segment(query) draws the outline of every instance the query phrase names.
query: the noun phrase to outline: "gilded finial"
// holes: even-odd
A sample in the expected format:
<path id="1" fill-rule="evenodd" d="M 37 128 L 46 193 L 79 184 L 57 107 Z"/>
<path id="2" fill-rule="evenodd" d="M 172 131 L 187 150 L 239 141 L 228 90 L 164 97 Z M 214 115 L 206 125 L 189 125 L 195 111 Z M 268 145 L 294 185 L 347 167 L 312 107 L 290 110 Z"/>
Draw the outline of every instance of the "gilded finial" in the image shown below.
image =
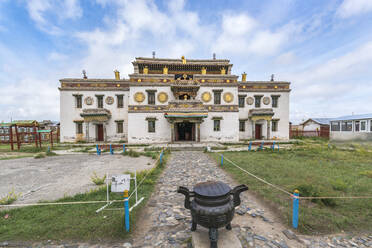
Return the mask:
<path id="1" fill-rule="evenodd" d="M 221 75 L 225 75 L 226 73 L 226 69 L 223 67 L 221 70 Z"/>
<path id="2" fill-rule="evenodd" d="M 242 75 L 242 82 L 246 82 L 246 78 L 247 74 L 244 72 Z"/>
<path id="3" fill-rule="evenodd" d="M 206 68 L 204 67 L 202 67 L 201 72 L 201 74 L 205 75 L 206 73 Z"/>
<path id="4" fill-rule="evenodd" d="M 143 70 L 143 74 L 148 74 L 148 66 L 145 66 Z"/>
<path id="5" fill-rule="evenodd" d="M 182 61 L 182 64 L 186 64 L 186 61 L 185 56 L 183 56 L 181 57 Z"/>
<path id="6" fill-rule="evenodd" d="M 115 75 L 115 79 L 117 80 L 120 80 L 120 72 L 117 70 L 114 71 Z"/>
<path id="7" fill-rule="evenodd" d="M 163 74 L 168 74 L 168 69 L 165 65 L 165 67 L 163 67 Z"/>
<path id="8" fill-rule="evenodd" d="M 184 100 L 187 100 L 187 97 L 189 96 L 185 95 L 184 96 Z"/>

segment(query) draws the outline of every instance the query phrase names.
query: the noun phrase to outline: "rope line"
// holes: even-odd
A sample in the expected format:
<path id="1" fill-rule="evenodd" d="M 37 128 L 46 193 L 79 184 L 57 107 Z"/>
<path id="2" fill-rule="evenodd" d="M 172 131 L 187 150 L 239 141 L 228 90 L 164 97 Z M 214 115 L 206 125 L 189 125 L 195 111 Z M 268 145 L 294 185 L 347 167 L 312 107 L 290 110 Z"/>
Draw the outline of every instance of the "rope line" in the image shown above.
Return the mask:
<path id="1" fill-rule="evenodd" d="M 297 199 L 308 199 L 306 200 L 315 199 L 372 199 L 372 196 L 328 196 L 310 197 L 296 196 L 293 194 L 287 191 L 276 185 L 272 184 L 257 176 L 253 174 L 242 168 L 232 161 L 224 156 L 223 158 L 244 172 L 255 178 L 260 181 L 282 192 L 287 194 L 291 197 Z"/>
<path id="2" fill-rule="evenodd" d="M 251 173 L 239 166 L 229 159 L 224 156 L 223 158 L 225 159 L 238 168 L 244 172 L 255 178 L 260 181 L 280 191 L 284 193 L 289 195 L 290 196 L 294 195 L 293 194 L 285 190 L 280 187 L 268 182 L 265 180 Z"/>

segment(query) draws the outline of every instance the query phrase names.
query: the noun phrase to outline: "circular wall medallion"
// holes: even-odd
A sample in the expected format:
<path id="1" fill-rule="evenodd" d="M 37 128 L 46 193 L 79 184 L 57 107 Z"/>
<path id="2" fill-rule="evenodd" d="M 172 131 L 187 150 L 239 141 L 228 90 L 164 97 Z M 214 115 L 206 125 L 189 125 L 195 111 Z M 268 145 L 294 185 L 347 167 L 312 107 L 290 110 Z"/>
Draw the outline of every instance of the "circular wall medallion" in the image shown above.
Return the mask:
<path id="1" fill-rule="evenodd" d="M 138 93 L 135 93 L 134 98 L 136 102 L 140 103 L 144 101 L 145 100 L 145 96 L 144 93 L 140 92 L 136 92 Z"/>
<path id="2" fill-rule="evenodd" d="M 105 100 L 106 104 L 111 105 L 114 103 L 114 98 L 112 96 L 108 96 L 108 98 L 107 96 Z"/>
<path id="3" fill-rule="evenodd" d="M 233 93 L 228 92 L 226 93 L 224 93 L 223 98 L 224 96 L 224 101 L 228 103 L 232 102 L 234 98 L 232 94 Z"/>
<path id="4" fill-rule="evenodd" d="M 168 100 L 168 96 L 167 93 L 163 92 L 160 92 L 157 97 L 159 102 L 164 103 Z"/>
<path id="5" fill-rule="evenodd" d="M 93 103 L 93 98 L 89 96 L 90 97 L 86 97 L 85 100 L 84 99 L 86 105 L 92 105 Z"/>
<path id="6" fill-rule="evenodd" d="M 252 97 L 248 97 L 246 101 L 248 105 L 252 105 L 254 102 L 254 98 Z"/>
<path id="7" fill-rule="evenodd" d="M 266 105 L 270 104 L 270 98 L 268 97 L 264 97 L 263 99 L 263 103 Z"/>
<path id="8" fill-rule="evenodd" d="M 202 100 L 205 102 L 209 102 L 211 99 L 211 94 L 208 92 L 204 92 L 202 95 Z"/>

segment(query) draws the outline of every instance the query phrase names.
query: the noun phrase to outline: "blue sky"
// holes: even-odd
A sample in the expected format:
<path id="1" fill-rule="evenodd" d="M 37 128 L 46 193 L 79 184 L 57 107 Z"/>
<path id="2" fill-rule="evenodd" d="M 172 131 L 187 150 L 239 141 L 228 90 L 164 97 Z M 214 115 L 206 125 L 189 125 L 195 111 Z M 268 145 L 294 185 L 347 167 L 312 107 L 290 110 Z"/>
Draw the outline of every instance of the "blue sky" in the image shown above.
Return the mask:
<path id="1" fill-rule="evenodd" d="M 156 57 L 180 58 L 183 54 L 187 58 L 211 58 L 214 52 L 218 58 L 228 58 L 234 64 L 233 73 L 239 75 L 246 71 L 248 80 L 269 80 L 271 74 L 275 74 L 275 79 L 290 81 L 292 86 L 290 109 L 290 119 L 295 123 L 310 117 L 333 117 L 350 114 L 371 113 L 372 71 L 372 0 L 294 0 L 206 1 L 104 0 L 0 0 L 0 122 L 12 119 L 59 119 L 59 78 L 81 77 L 81 70 L 85 69 L 89 78 L 114 78 L 113 70 L 118 69 L 126 79 L 133 70 L 131 63 L 137 56 L 151 56 L 151 51 L 156 51 Z"/>

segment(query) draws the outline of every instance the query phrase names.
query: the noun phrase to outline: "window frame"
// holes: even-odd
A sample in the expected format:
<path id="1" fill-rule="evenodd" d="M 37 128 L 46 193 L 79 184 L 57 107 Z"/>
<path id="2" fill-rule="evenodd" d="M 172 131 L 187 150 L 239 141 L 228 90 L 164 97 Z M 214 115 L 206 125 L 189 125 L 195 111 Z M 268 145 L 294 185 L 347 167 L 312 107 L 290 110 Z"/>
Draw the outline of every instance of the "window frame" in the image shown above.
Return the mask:
<path id="1" fill-rule="evenodd" d="M 217 119 L 213 120 L 213 130 L 214 132 L 218 132 L 221 131 L 221 121 L 220 119 Z"/>
<path id="2" fill-rule="evenodd" d="M 278 132 L 278 128 L 279 120 L 272 120 L 271 123 L 272 121 L 271 126 L 271 131 L 274 132 Z"/>
<path id="3" fill-rule="evenodd" d="M 104 100 L 103 102 L 104 95 L 96 95 L 97 103 L 97 108 L 103 108 L 104 106 L 104 102 L 103 104 Z"/>
<path id="4" fill-rule="evenodd" d="M 245 106 L 245 96 L 240 96 L 242 95 L 238 96 L 238 102 L 239 108 L 244 108 Z"/>
<path id="5" fill-rule="evenodd" d="M 147 120 L 148 122 L 148 133 L 155 133 L 156 131 L 156 121 L 154 120 Z M 153 123 L 153 127 L 151 124 L 149 123 Z"/>
<path id="6" fill-rule="evenodd" d="M 76 134 L 83 134 L 83 123 L 81 122 L 76 122 Z"/>
<path id="7" fill-rule="evenodd" d="M 116 95 L 117 97 L 117 108 L 124 108 L 124 95 Z"/>
<path id="8" fill-rule="evenodd" d="M 124 128 L 123 121 L 116 121 L 116 133 L 120 134 L 124 133 Z"/>
<path id="9" fill-rule="evenodd" d="M 341 122 L 339 121 L 335 121 L 335 122 L 331 122 L 331 131 L 333 132 L 337 132 L 341 131 Z M 335 129 L 332 127 L 336 126 L 336 125 L 333 124 L 336 123 L 337 123 L 337 126 L 337 128 Z"/>
<path id="10" fill-rule="evenodd" d="M 354 132 L 360 132 L 360 122 L 361 121 L 358 120 L 354 121 Z"/>
<path id="11" fill-rule="evenodd" d="M 261 95 L 254 95 L 254 100 L 255 98 L 254 104 L 255 108 L 260 108 L 261 106 L 261 100 L 263 96 Z"/>
<path id="12" fill-rule="evenodd" d="M 272 107 L 273 108 L 278 108 L 279 106 L 279 101 L 280 95 L 271 95 Z"/>
<path id="13" fill-rule="evenodd" d="M 216 105 L 220 105 L 221 103 L 221 93 L 223 92 L 219 91 L 214 91 L 214 104 Z"/>
<path id="14" fill-rule="evenodd" d="M 74 94 L 75 100 L 75 108 L 81 109 L 83 104 L 82 101 L 82 95 L 80 95 L 76 94 L 75 96 Z"/>
<path id="15" fill-rule="evenodd" d="M 239 132 L 245 132 L 246 121 L 244 120 L 239 120 Z"/>
<path id="16" fill-rule="evenodd" d="M 368 124 L 366 120 L 361 120 L 360 123 L 360 132 L 366 132 L 368 130 L 367 126 Z M 362 129 L 362 122 L 364 125 L 364 129 Z"/>
<path id="17" fill-rule="evenodd" d="M 150 91 L 146 92 L 148 93 L 148 105 L 154 105 L 156 104 L 155 91 Z"/>

